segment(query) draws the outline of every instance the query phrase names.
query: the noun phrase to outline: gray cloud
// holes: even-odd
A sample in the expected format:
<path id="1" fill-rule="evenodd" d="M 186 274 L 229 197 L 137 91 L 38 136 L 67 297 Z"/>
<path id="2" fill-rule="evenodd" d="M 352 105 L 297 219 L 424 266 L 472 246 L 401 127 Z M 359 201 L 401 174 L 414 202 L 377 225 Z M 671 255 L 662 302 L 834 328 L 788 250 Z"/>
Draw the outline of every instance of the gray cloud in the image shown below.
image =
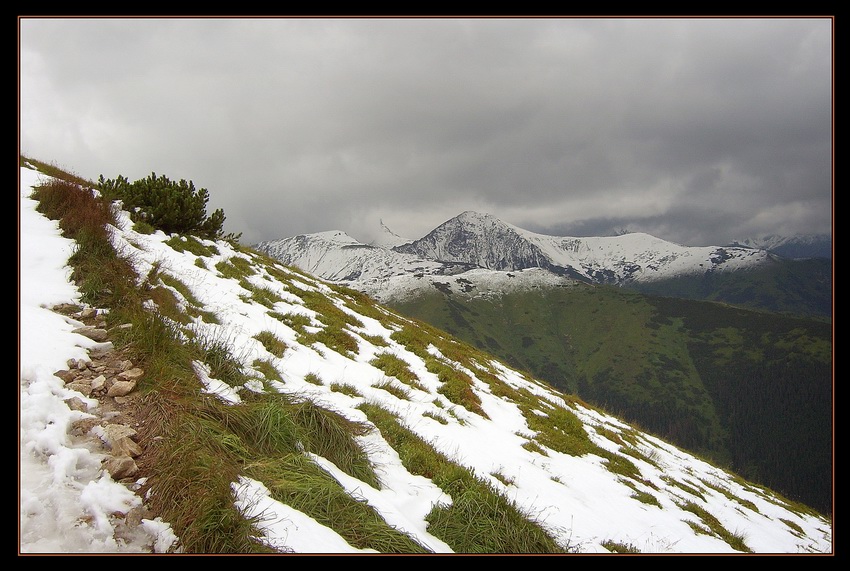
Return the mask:
<path id="1" fill-rule="evenodd" d="M 332 229 L 344 230 L 363 241 L 372 239 L 380 218 L 397 233 L 414 239 L 465 209 L 481 210 L 531 230 L 582 236 L 624 227 L 688 245 L 715 244 L 763 233 L 832 232 L 832 22 L 830 18 L 794 19 L 54 19 L 24 18 L 20 20 L 21 151 L 89 177 L 125 175 L 133 179 L 155 172 L 189 180 L 210 191 L 210 208 L 225 208 L 228 230 L 242 233 L 246 243 Z"/>

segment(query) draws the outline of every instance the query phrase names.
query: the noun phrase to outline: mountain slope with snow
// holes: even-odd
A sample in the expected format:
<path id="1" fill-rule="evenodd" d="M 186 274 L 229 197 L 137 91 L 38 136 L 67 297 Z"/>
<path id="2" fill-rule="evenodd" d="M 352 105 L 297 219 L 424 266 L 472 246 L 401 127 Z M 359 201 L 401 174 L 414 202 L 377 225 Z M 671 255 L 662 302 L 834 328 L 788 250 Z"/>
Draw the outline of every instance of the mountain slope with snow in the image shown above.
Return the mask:
<path id="1" fill-rule="evenodd" d="M 540 267 L 561 275 L 565 275 L 593 282 L 618 284 L 653 281 L 680 275 L 741 269 L 766 263 L 769 257 L 765 252 L 743 248 L 687 247 L 677 245 L 646 234 L 636 233 L 612 237 L 577 238 L 548 236 L 530 232 L 504 222 L 490 215 L 467 211 L 444 223 L 423 238 L 405 245 L 396 247 L 395 250 L 438 260 L 470 263 L 483 268 L 498 270 L 515 270 Z"/>
<path id="2" fill-rule="evenodd" d="M 788 258 L 796 259 L 815 258 L 832 258 L 832 239 L 830 235 L 818 234 L 811 234 L 791 236 L 783 236 L 773 234 L 733 241 L 729 246 L 736 247 L 744 247 L 760 249 Z"/>
<path id="3" fill-rule="evenodd" d="M 366 481 L 321 454 L 300 447 L 301 461 L 336 480 L 338 487 L 427 552 L 463 552 L 456 528 L 443 524 L 457 509 L 485 513 L 490 506 L 477 504 L 479 490 L 491 490 L 503 505 L 513 506 L 566 553 L 609 553 L 623 550 L 672 553 L 831 553 L 832 531 L 828 518 L 712 465 L 502 364 L 492 357 L 371 302 L 358 293 L 331 284 L 229 242 L 136 232 L 127 212 L 119 212 L 110 236 L 117 252 L 134 266 L 141 288 L 152 281 L 171 292 L 185 318 L 175 321 L 151 298 L 146 309 L 190 339 L 214 340 L 238 362 L 246 376 L 241 384 L 213 377 L 208 362 L 194 362 L 198 400 L 213 398 L 204 410 L 235 410 L 276 394 L 292 396 L 370 428 L 356 439 L 376 471 L 377 481 Z M 287 504 L 288 496 L 276 494 L 281 482 L 254 478 L 246 471 L 232 482 L 233 502 L 246 517 L 254 517 L 258 536 L 272 549 L 283 552 L 364 553 L 379 549 L 357 547 L 316 515 Z M 472 474 L 481 487 L 472 489 L 436 479 L 410 458 L 407 447 L 414 435 L 449 463 Z M 343 235 L 325 236 L 341 250 L 361 248 Z M 222 435 L 233 450 L 241 446 L 239 437 Z M 483 542 L 502 530 L 495 519 L 493 531 L 481 534 Z"/>
<path id="4" fill-rule="evenodd" d="M 434 276 L 455 276 L 470 270 L 488 270 L 496 282 L 504 283 L 504 273 L 539 268 L 550 274 L 547 281 L 564 284 L 572 280 L 623 286 L 655 283 L 675 278 L 732 273 L 737 270 L 767 267 L 775 262 L 774 256 L 764 250 L 742 247 L 684 247 L 641 233 L 609 237 L 574 238 L 549 236 L 533 233 L 504 222 L 490 215 L 467 211 L 442 224 L 422 238 L 390 247 L 368 246 L 341 232 L 325 232 L 258 243 L 256 249 L 325 279 L 346 284 L 385 302 L 404 298 L 447 281 Z M 483 274 L 479 271 L 465 279 L 483 280 Z M 541 285 L 535 277 L 529 287 Z M 525 280 L 524 274 L 515 283 Z"/>

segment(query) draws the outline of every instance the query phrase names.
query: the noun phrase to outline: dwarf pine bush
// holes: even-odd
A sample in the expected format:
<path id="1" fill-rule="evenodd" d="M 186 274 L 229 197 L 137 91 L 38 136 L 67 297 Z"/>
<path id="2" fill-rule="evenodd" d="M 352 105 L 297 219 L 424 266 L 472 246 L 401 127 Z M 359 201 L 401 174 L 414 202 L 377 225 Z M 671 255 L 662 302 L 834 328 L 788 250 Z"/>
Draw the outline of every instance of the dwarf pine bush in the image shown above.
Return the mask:
<path id="1" fill-rule="evenodd" d="M 222 209 L 218 209 L 208 216 L 205 209 L 210 196 L 206 188 L 196 188 L 193 182 L 184 180 L 174 181 L 165 176 L 158 176 L 153 172 L 149 176 L 131 183 L 127 178 L 120 175 L 115 179 L 105 179 L 101 174 L 96 185 L 101 193 L 109 200 L 121 199 L 135 223 L 143 222 L 166 233 L 188 233 L 211 239 L 239 239 L 234 235 L 223 236 L 224 213 Z"/>

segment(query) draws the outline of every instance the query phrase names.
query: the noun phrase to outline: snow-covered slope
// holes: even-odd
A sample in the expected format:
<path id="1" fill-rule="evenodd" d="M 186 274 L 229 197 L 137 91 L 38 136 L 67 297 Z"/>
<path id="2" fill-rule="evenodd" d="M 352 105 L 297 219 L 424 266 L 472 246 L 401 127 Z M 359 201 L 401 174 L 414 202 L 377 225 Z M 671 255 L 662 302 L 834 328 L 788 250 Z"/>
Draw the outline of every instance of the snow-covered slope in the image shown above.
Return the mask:
<path id="1" fill-rule="evenodd" d="M 640 232 L 613 237 L 592 237 L 588 238 L 556 237 L 533 233 L 506 223 L 490 215 L 467 211 L 444 223 L 423 238 L 394 249 L 432 259 L 470 263 L 487 269 L 512 270 L 539 267 L 561 274 L 599 283 L 621 284 L 636 281 L 651 281 L 680 275 L 732 270 L 754 266 L 768 261 L 768 253 L 745 248 L 689 247 L 677 245 Z"/>
<path id="2" fill-rule="evenodd" d="M 753 237 L 732 242 L 731 247 L 745 247 L 765 250 L 784 257 L 797 259 L 818 257 L 823 258 L 832 258 L 832 240 L 830 235 L 818 234 L 810 234 L 791 236 L 771 235 Z"/>
<path id="3" fill-rule="evenodd" d="M 198 387 L 221 399 L 225 406 L 242 406 L 242 395 L 257 395 L 271 390 L 300 396 L 354 420 L 374 426 L 362 407 L 367 404 L 385 409 L 403 426 L 454 462 L 466 468 L 546 530 L 566 550 L 583 553 L 608 553 L 620 547 L 647 552 L 692 553 L 828 553 L 833 549 L 830 521 L 801 506 L 793 506 L 767 489 L 745 481 L 511 369 L 491 357 L 338 288 L 223 241 L 200 240 L 203 249 L 182 248 L 179 240 L 161 233 L 135 233 L 127 213 L 121 213 L 111 236 L 117 251 L 132 263 L 139 276 L 150 276 L 153 268 L 188 287 L 191 299 L 169 286 L 181 307 L 198 306 L 216 319 L 194 317 L 174 325 L 193 338 L 222 340 L 252 378 L 242 386 L 232 386 L 209 376 L 205 363 L 195 363 Z M 457 550 L 428 523 L 427 514 L 460 500 L 406 464 L 377 426 L 360 439 L 382 482 L 379 488 L 343 472 L 326 458 L 304 452 L 310 460 L 333 476 L 348 493 L 371 506 L 390 525 L 407 534 L 430 552 L 452 552 Z M 273 497 L 263 482 L 240 476 L 233 484 L 235 504 L 248 516 L 257 516 L 260 537 L 280 551 L 349 553 L 360 552 L 329 527 Z M 353 340 L 353 350 L 333 349 L 318 340 L 317 334 L 331 327 L 317 308 L 349 315 L 340 332 Z M 450 396 L 433 363 L 462 372 L 477 406 Z M 388 375 L 374 360 L 386 354 L 404 362 L 417 382 Z M 264 333 L 285 343 L 283 355 L 271 353 L 260 340 Z M 330 234 L 326 239 L 359 251 L 360 247 L 341 234 Z M 269 379 L 257 363 L 271 364 L 281 380 Z M 224 268 L 241 267 L 240 277 L 228 277 Z M 582 449 L 571 451 L 565 440 L 579 439 Z M 287 317 L 297 316 L 308 323 L 297 327 Z M 424 347 L 409 341 L 426 339 Z"/>
<path id="4" fill-rule="evenodd" d="M 739 270 L 770 263 L 772 255 L 763 250 L 743 247 L 688 247 L 670 243 L 647 234 L 635 233 L 612 237 L 556 237 L 533 233 L 504 222 L 490 215 L 467 211 L 440 225 L 424 237 L 389 248 L 363 245 L 342 232 L 326 232 L 261 243 L 254 246 L 286 264 L 293 265 L 325 279 L 341 282 L 386 302 L 409 294 L 417 289 L 446 282 L 433 276 L 456 275 L 474 269 L 490 270 L 494 281 L 506 283 L 504 273 L 539 268 L 551 274 L 547 281 L 563 284 L 570 280 L 621 285 L 651 282 L 680 276 Z M 480 271 L 473 276 L 461 276 L 465 279 L 484 279 Z M 529 278 L 527 273 L 511 283 L 517 284 Z M 539 272 L 531 282 L 538 285 Z"/>
<path id="5" fill-rule="evenodd" d="M 397 252 L 389 248 L 363 244 L 341 231 L 329 231 L 256 244 L 254 248 L 288 265 L 296 267 L 327 280 L 346 284 L 383 301 L 400 296 L 421 287 L 423 283 L 422 278 L 428 279 L 432 276 L 451 276 L 475 268 L 470 264 L 430 260 L 417 255 Z"/>

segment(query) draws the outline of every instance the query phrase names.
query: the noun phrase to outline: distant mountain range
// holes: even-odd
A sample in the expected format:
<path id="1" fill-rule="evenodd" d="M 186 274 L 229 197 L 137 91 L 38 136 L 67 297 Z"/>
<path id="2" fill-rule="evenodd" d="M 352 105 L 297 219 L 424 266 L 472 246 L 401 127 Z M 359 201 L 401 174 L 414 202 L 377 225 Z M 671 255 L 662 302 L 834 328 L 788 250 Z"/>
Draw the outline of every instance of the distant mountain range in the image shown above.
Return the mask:
<path id="1" fill-rule="evenodd" d="M 734 247 L 744 247 L 762 249 L 786 258 L 800 259 L 805 258 L 832 258 L 832 240 L 830 235 L 820 234 L 808 234 L 806 235 L 788 236 L 772 235 L 733 241 L 729 246 Z"/>
<path id="2" fill-rule="evenodd" d="M 419 240 L 406 241 L 382 224 L 382 238 L 367 245 L 338 230 L 296 236 L 255 244 L 256 249 L 327 280 L 344 283 L 383 302 L 406 299 L 432 287 L 468 289 L 474 283 L 479 293 L 499 291 L 504 287 L 540 288 L 564 285 L 574 281 L 619 286 L 654 294 L 721 301 L 785 312 L 825 316 L 831 312 L 831 260 L 821 258 L 803 265 L 777 252 L 831 252 L 830 237 L 767 238 L 743 240 L 728 246 L 682 246 L 640 232 L 608 237 L 557 237 L 534 233 L 504 222 L 489 214 L 466 211 L 440 225 Z M 775 285 L 776 280 L 785 280 L 792 274 L 793 291 Z"/>

